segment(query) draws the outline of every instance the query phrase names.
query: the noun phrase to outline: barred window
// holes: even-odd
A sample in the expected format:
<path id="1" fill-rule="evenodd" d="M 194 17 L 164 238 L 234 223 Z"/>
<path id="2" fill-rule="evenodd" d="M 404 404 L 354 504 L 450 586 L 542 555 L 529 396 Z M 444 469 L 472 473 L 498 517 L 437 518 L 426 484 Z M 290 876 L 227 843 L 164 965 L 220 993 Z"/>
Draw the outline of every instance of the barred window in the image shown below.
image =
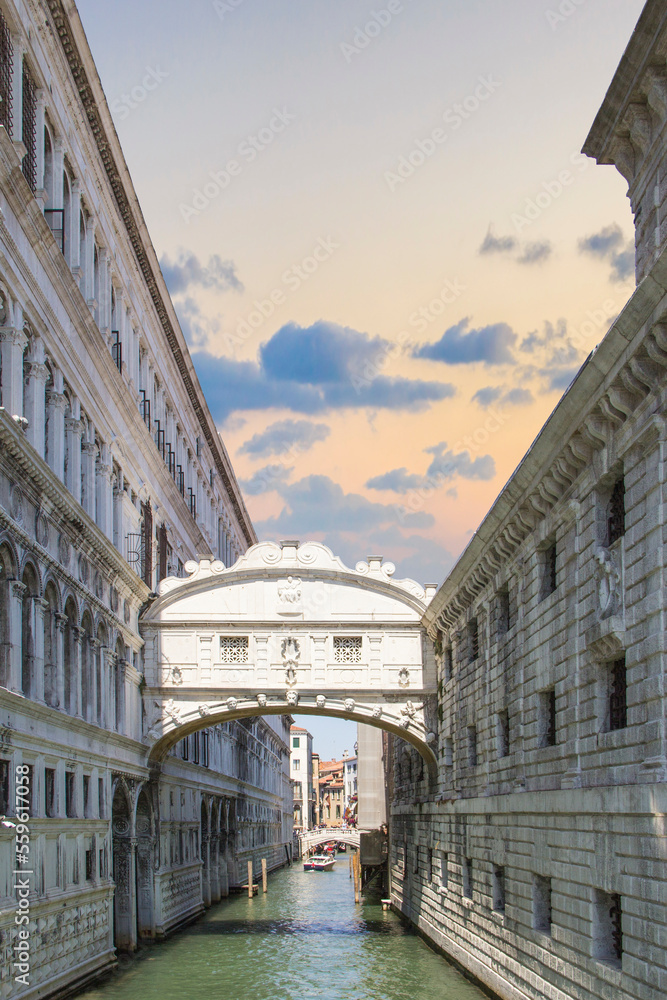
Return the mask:
<path id="1" fill-rule="evenodd" d="M 334 661 L 337 663 L 360 663 L 362 658 L 362 637 L 334 637 Z"/>
<path id="2" fill-rule="evenodd" d="M 37 147 L 36 124 L 36 88 L 25 59 L 23 65 L 23 106 L 22 139 L 27 151 L 22 164 L 23 173 L 33 193 L 36 191 L 37 181 Z"/>
<path id="3" fill-rule="evenodd" d="M 12 115 L 11 101 L 12 97 L 11 86 L 11 71 L 13 55 L 13 51 L 10 31 L 4 17 L 0 11 L 0 122 L 11 135 Z"/>
<path id="4" fill-rule="evenodd" d="M 625 534 L 625 487 L 624 478 L 622 477 L 614 484 L 607 509 L 607 544 L 610 546 Z"/>
<path id="5" fill-rule="evenodd" d="M 223 636 L 221 639 L 221 662 L 226 663 L 247 663 L 249 659 L 249 636 Z"/>
<path id="6" fill-rule="evenodd" d="M 609 727 L 611 731 L 627 728 L 627 674 L 625 658 L 624 657 L 610 664 L 609 671 Z"/>

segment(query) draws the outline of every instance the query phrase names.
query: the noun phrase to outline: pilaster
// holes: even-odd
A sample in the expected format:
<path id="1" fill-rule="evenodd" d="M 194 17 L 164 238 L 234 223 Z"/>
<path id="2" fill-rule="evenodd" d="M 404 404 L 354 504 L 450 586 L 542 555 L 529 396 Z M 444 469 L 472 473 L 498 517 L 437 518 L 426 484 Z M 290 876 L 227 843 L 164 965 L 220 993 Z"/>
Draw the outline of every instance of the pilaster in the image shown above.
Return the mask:
<path id="1" fill-rule="evenodd" d="M 17 416 L 22 417 L 24 408 L 23 387 L 23 358 L 28 339 L 22 328 L 12 327 L 0 328 L 0 351 L 2 374 L 2 405 L 12 417 Z"/>

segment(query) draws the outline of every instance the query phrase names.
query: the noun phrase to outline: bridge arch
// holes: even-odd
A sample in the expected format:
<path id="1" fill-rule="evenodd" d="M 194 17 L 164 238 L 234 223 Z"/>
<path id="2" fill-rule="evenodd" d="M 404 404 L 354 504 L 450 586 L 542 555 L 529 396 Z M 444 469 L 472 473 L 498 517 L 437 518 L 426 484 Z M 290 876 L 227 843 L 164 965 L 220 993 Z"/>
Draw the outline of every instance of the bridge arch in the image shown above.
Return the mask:
<path id="1" fill-rule="evenodd" d="M 158 766 L 172 747 L 190 733 L 222 723 L 256 716 L 309 714 L 343 718 L 389 731 L 413 745 L 425 760 L 432 780 L 437 774 L 436 656 L 421 619 L 436 588 L 423 589 L 412 580 L 393 581 L 394 567 L 376 556 L 350 570 L 322 543 L 258 543 L 231 567 L 208 560 L 186 564 L 187 578 L 163 580 L 158 597 L 145 612 L 140 623 L 145 640 L 144 737 L 150 765 Z"/>

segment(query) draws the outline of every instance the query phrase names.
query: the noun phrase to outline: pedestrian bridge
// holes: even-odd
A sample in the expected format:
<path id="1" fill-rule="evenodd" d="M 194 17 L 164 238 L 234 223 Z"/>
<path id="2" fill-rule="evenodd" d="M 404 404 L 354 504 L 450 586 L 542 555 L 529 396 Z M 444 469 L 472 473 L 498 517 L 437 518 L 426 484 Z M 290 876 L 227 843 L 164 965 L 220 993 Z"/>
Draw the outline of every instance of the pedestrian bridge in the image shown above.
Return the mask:
<path id="1" fill-rule="evenodd" d="M 192 732 L 221 723 L 259 715 L 303 713 L 344 718 L 390 731 L 417 748 L 435 778 L 437 734 L 435 650 L 420 621 L 437 588 L 422 588 L 412 580 L 393 580 L 394 566 L 374 556 L 350 569 L 321 543 L 271 542 L 253 546 L 230 568 L 209 559 L 186 564 L 187 578 L 169 578 L 161 583 L 158 596 L 141 617 L 141 630 L 145 640 L 144 737 L 150 764 L 157 768 L 172 746 Z"/>
<path id="2" fill-rule="evenodd" d="M 313 830 L 302 833 L 299 837 L 299 843 L 301 856 L 306 854 L 315 847 L 334 841 L 354 847 L 358 849 L 360 846 L 360 836 L 363 831 L 355 829 L 329 828 L 322 830 Z"/>

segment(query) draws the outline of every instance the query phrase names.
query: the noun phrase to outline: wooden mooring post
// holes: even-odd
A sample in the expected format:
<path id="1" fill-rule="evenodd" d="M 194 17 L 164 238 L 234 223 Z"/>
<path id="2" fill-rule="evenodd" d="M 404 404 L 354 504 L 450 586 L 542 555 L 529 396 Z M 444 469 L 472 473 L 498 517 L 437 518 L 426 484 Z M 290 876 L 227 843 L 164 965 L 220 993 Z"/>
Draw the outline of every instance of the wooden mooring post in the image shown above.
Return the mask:
<path id="1" fill-rule="evenodd" d="M 254 894 L 253 875 L 253 865 L 252 861 L 248 861 L 247 867 L 248 871 L 248 897 L 252 899 Z"/>
<path id="2" fill-rule="evenodd" d="M 262 872 L 262 879 L 263 893 L 267 895 L 268 889 L 267 866 L 267 860 L 263 858 L 261 862 Z"/>

